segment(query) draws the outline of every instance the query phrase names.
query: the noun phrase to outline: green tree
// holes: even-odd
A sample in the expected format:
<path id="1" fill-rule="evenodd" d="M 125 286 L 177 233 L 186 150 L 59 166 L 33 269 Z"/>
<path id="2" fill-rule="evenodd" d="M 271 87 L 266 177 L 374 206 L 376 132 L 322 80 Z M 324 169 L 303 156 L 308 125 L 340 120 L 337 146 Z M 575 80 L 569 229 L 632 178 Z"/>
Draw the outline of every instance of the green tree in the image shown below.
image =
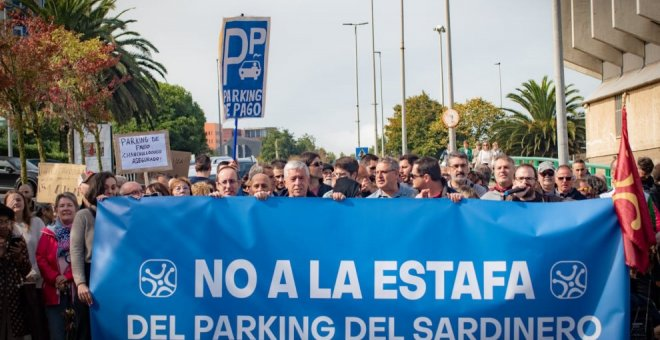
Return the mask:
<path id="1" fill-rule="evenodd" d="M 209 152 L 204 129 L 205 117 L 204 113 L 200 106 L 194 101 L 191 94 L 181 86 L 164 83 L 159 83 L 159 89 L 158 100 L 156 105 L 159 115 L 154 117 L 154 130 L 168 130 L 170 138 L 170 146 L 172 150 L 187 151 L 196 154 Z M 147 131 L 152 128 L 144 125 L 139 125 L 134 118 L 130 124 L 115 127 L 117 132 L 122 133 L 140 131 Z"/>
<path id="2" fill-rule="evenodd" d="M 287 160 L 289 156 L 298 154 L 297 143 L 292 134 L 286 129 L 275 129 L 269 131 L 267 135 L 262 140 L 262 147 L 259 159 L 264 162 L 270 162 L 276 159 L 282 159 Z"/>
<path id="3" fill-rule="evenodd" d="M 134 118 L 139 125 L 145 120 L 150 121 L 151 117 L 156 115 L 158 111 L 156 107 L 158 90 L 158 83 L 155 78 L 156 74 L 164 77 L 166 70 L 164 66 L 153 59 L 152 54 L 158 52 L 157 48 L 150 42 L 142 37 L 137 32 L 126 29 L 128 25 L 137 21 L 123 19 L 122 15 L 129 10 L 125 10 L 116 15 L 110 14 L 115 8 L 116 0 L 45 0 L 44 7 L 40 6 L 41 1 L 29 0 L 19 0 L 33 11 L 44 18 L 64 27 L 69 30 L 80 33 L 82 40 L 99 39 L 105 44 L 114 46 L 114 55 L 119 58 L 119 62 L 105 73 L 105 78 L 108 82 L 114 79 L 128 79 L 124 83 L 118 84 L 109 103 L 109 107 L 115 120 L 121 123 L 127 122 Z"/>
<path id="4" fill-rule="evenodd" d="M 442 105 L 436 101 L 431 99 L 424 91 L 421 95 L 411 97 L 406 99 L 406 115 L 407 137 L 407 144 L 409 152 L 424 156 L 429 156 L 438 157 L 442 149 L 444 149 L 448 142 L 448 138 L 447 131 L 439 128 L 432 129 L 432 125 L 440 120 L 443 109 Z M 388 119 L 388 123 L 385 128 L 386 143 L 385 144 L 386 153 L 390 155 L 399 155 L 402 149 L 401 138 L 401 106 L 397 104 L 394 108 L 394 113 L 393 117 Z"/>
<path id="5" fill-rule="evenodd" d="M 467 100 L 465 103 L 454 104 L 454 109 L 458 111 L 460 116 L 460 120 L 456 130 L 456 137 L 459 144 L 464 140 L 468 140 L 472 146 L 475 141 L 490 140 L 492 137 L 492 128 L 493 124 L 504 117 L 504 112 L 490 102 L 479 97 Z M 437 122 L 437 124 L 442 124 L 442 122 Z"/>
<path id="6" fill-rule="evenodd" d="M 533 80 L 523 83 L 521 88 L 517 88 L 515 93 L 509 93 L 506 97 L 521 106 L 523 110 L 505 109 L 511 114 L 493 124 L 494 138 L 505 153 L 512 155 L 546 157 L 557 158 L 557 133 L 555 95 L 555 87 L 552 81 L 545 75 L 540 84 Z M 567 124 L 569 148 L 569 153 L 579 153 L 583 151 L 586 137 L 584 115 L 580 109 L 583 98 L 578 94 L 578 90 L 569 85 L 565 89 L 567 116 Z"/>
<path id="7" fill-rule="evenodd" d="M 308 134 L 304 134 L 296 140 L 296 154 L 300 154 L 307 151 L 315 151 L 317 147 L 316 146 L 316 142 L 314 137 Z"/>

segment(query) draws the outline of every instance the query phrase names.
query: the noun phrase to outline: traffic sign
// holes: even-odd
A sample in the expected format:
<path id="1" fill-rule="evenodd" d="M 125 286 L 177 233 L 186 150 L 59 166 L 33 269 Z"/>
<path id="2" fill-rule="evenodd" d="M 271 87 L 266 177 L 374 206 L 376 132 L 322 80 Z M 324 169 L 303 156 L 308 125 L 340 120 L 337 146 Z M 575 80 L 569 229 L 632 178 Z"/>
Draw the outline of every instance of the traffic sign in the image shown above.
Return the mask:
<path id="1" fill-rule="evenodd" d="M 265 111 L 266 83 L 269 37 L 270 17 L 242 17 L 224 18 L 219 46 L 220 61 L 220 85 L 223 104 L 223 119 L 242 118 L 263 118 Z"/>
<path id="2" fill-rule="evenodd" d="M 368 147 L 356 147 L 355 154 L 357 160 L 360 161 L 362 157 L 368 153 Z"/>

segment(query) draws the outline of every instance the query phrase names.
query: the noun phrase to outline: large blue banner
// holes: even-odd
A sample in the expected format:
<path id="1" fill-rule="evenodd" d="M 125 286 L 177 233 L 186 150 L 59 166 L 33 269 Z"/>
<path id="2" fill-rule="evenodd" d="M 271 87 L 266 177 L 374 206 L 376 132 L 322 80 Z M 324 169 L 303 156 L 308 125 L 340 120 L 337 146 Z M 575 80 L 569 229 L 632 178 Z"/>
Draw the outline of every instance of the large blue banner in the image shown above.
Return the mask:
<path id="1" fill-rule="evenodd" d="M 380 200 L 350 199 L 340 203 L 331 200 L 273 198 L 262 202 L 250 197 L 222 198 L 144 198 L 139 201 L 124 197 L 105 200 L 99 207 L 94 243 L 91 289 L 96 301 L 92 310 L 94 339 L 240 339 L 359 338 L 418 339 L 620 339 L 627 338 L 629 316 L 628 277 L 623 258 L 622 239 L 610 199 L 548 204 L 477 201 L 470 200 L 455 204 L 447 200 L 384 199 Z"/>
<path id="2" fill-rule="evenodd" d="M 220 62 L 220 76 L 221 94 L 223 102 L 223 119 L 238 118 L 263 118 L 265 111 L 265 104 L 270 18 L 246 17 L 236 17 L 232 18 L 224 18 L 219 46 Z"/>

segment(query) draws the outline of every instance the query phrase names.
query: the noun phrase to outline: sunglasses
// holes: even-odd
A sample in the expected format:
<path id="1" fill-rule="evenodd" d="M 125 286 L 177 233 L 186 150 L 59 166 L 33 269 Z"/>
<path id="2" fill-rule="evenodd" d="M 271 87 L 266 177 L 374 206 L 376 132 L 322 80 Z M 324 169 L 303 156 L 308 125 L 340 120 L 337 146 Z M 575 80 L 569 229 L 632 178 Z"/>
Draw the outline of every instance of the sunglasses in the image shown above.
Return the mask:
<path id="1" fill-rule="evenodd" d="M 570 177 L 557 177 L 557 180 L 562 181 L 570 181 L 574 178 Z"/>
<path id="2" fill-rule="evenodd" d="M 541 175 L 544 177 L 550 177 L 554 176 L 554 171 L 546 171 L 541 173 Z"/>
<path id="3" fill-rule="evenodd" d="M 319 167 L 323 166 L 323 163 L 321 162 L 314 162 L 310 164 L 310 166 Z"/>

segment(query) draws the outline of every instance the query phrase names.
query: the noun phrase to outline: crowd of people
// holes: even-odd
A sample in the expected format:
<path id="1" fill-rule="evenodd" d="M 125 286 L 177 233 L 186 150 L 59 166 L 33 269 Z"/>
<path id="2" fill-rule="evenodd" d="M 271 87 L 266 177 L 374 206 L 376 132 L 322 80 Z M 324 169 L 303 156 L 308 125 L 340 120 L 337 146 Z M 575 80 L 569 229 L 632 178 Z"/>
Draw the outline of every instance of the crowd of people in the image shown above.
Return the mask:
<path id="1" fill-rule="evenodd" d="M 0 339 L 21 339 L 28 334 L 34 339 L 91 339 L 89 308 L 95 301 L 89 286 L 97 202 L 113 196 L 130 196 L 136 199 L 156 199 L 163 196 L 210 196 L 220 198 L 236 196 L 253 196 L 261 201 L 274 197 L 317 197 L 341 201 L 348 198 L 420 198 L 445 198 L 455 202 L 467 199 L 531 202 L 555 202 L 612 197 L 603 174 L 590 174 L 584 161 L 578 160 L 569 165 L 555 166 L 554 162 L 543 162 L 536 167 L 530 164 L 516 165 L 513 159 L 500 151 L 495 143 L 491 149 L 488 143 L 478 144 L 476 150 L 470 149 L 466 141 L 459 151 L 447 153 L 443 160 L 407 154 L 396 159 L 367 154 L 358 161 L 352 157 L 341 157 L 332 164 L 324 163 L 318 153 L 306 152 L 287 161 L 282 160 L 255 164 L 244 177 L 240 177 L 237 162 L 218 163 L 215 181 L 211 179 L 211 159 L 206 155 L 198 155 L 195 160 L 196 176 L 171 178 L 161 173 L 152 174 L 151 183 L 141 184 L 107 172 L 83 174 L 78 189 L 84 198 L 81 206 L 72 192 L 58 194 L 53 205 L 34 203 L 34 195 L 30 186 L 8 191 L 0 208 Z M 660 193 L 660 165 L 654 165 L 650 159 L 643 157 L 638 160 L 640 176 L 651 203 L 656 230 L 660 230 Z M 647 295 L 637 305 L 649 304 L 656 295 Z M 659 312 L 652 325 L 660 325 Z M 655 281 L 660 287 L 660 274 Z M 612 174 L 617 166 L 613 160 Z"/>

